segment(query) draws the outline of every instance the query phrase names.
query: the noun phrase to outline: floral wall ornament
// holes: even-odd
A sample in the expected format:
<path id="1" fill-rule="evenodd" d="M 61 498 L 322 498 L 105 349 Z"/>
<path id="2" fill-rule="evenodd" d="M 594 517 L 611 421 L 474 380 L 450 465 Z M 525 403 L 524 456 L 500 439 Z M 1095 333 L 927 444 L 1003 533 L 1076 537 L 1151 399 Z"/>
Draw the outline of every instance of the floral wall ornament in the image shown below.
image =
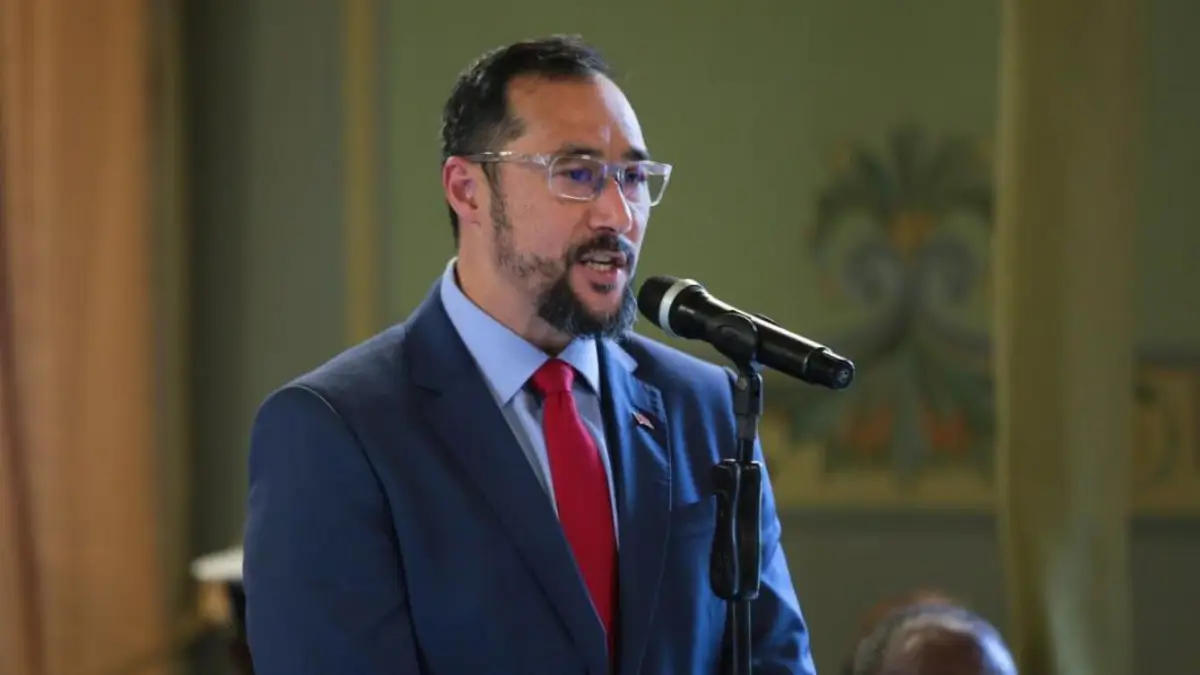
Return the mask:
<path id="1" fill-rule="evenodd" d="M 978 144 L 962 138 L 930 139 L 918 126 L 904 125 L 895 130 L 882 150 L 858 144 L 840 157 L 831 179 L 818 197 L 816 222 L 808 242 L 810 252 L 824 278 L 821 286 L 841 301 L 856 306 L 863 319 L 849 332 L 827 340 L 856 361 L 859 372 L 855 385 L 843 395 L 822 397 L 800 391 L 791 432 L 801 438 L 819 439 L 827 448 L 826 468 L 831 471 L 864 466 L 887 466 L 901 477 L 913 477 L 929 466 L 949 463 L 965 464 L 986 475 L 991 470 L 993 421 L 987 321 L 973 320 L 968 306 L 984 292 L 993 203 L 990 163 Z"/>
<path id="2" fill-rule="evenodd" d="M 830 306 L 840 312 L 836 330 L 814 337 L 856 361 L 857 373 L 852 388 L 834 393 L 809 387 L 770 386 L 761 430 L 777 496 L 782 506 L 913 507 L 992 508 L 995 496 L 994 457 L 995 429 L 990 327 L 989 254 L 992 218 L 991 162 L 985 144 L 958 138 L 933 138 L 914 125 L 898 127 L 880 148 L 856 143 L 838 154 L 817 200 L 817 216 L 806 247 Z M 1130 477 L 1133 504 L 1139 514 L 1200 514 L 1200 356 L 1194 351 L 1142 345 L 1136 356 Z"/>

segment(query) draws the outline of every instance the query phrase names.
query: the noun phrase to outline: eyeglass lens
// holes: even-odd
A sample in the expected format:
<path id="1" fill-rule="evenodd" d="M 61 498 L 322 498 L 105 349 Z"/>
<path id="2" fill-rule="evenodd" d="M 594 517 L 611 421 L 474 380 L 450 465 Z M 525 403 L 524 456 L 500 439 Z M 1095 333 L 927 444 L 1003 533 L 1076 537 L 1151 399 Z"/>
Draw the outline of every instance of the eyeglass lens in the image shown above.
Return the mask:
<path id="1" fill-rule="evenodd" d="M 624 197 L 632 203 L 654 206 L 661 200 L 667 178 L 663 170 L 643 162 L 630 162 L 617 168 L 593 158 L 567 156 L 556 158 L 549 167 L 551 188 L 558 194 L 573 199 L 592 199 L 601 192 L 612 173 L 616 173 Z"/>

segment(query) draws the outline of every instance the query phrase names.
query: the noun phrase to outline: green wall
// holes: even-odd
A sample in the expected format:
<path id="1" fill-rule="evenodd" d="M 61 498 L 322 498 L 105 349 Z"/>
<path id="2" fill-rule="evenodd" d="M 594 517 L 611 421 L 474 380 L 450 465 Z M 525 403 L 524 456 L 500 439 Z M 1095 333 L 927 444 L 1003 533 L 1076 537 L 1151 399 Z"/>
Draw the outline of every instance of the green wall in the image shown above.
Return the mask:
<path id="1" fill-rule="evenodd" d="M 240 543 L 245 500 L 247 438 L 254 411 L 267 393 L 343 348 L 344 265 L 341 252 L 342 192 L 341 91 L 340 10 L 333 2 L 257 0 L 245 3 L 189 3 L 185 19 L 189 117 L 188 121 L 192 278 L 192 435 L 194 477 L 193 542 L 197 553 Z"/>
<path id="2" fill-rule="evenodd" d="M 1138 308 L 1138 338 L 1147 347 L 1190 355 L 1194 363 L 1200 348 L 1200 271 L 1195 262 L 1200 250 L 1200 225 L 1197 221 L 1197 186 L 1200 181 L 1200 86 L 1195 64 L 1200 63 L 1200 50 L 1193 33 L 1200 21 L 1200 5 L 1190 0 L 1154 0 L 1147 8 L 1149 32 L 1146 39 L 1144 137 L 1140 210 L 1142 218 L 1137 231 L 1138 288 L 1134 297 Z"/>
<path id="3" fill-rule="evenodd" d="M 881 143 L 895 125 L 914 120 L 938 132 L 989 138 L 995 121 L 996 15 L 994 6 L 952 2 L 754 3 L 602 3 L 586 9 L 550 2 L 531 2 L 515 13 L 508 5 L 479 3 L 468 26 L 454 20 L 462 8 L 449 5 L 394 12 L 389 53 L 389 152 L 395 164 L 390 178 L 392 239 L 388 269 L 388 312 L 400 317 L 418 302 L 452 250 L 436 169 L 440 107 L 456 74 L 474 54 L 507 41 L 555 32 L 579 33 L 602 49 L 638 113 L 653 155 L 676 165 L 666 199 L 653 213 L 638 273 L 694 277 L 730 301 L 749 306 L 817 337 L 855 320 L 854 310 L 822 301 L 804 240 L 814 221 L 816 192 L 828 176 L 828 165 L 847 142 Z"/>
<path id="4" fill-rule="evenodd" d="M 654 155 L 676 165 L 667 199 L 654 212 L 640 270 L 643 277 L 661 273 L 695 277 L 730 300 L 744 303 L 815 336 L 834 334 L 857 319 L 854 308 L 822 296 L 804 239 L 813 225 L 816 196 L 840 150 L 851 141 L 881 146 L 895 125 L 914 121 L 934 134 L 966 136 L 989 146 L 994 139 L 999 12 L 996 3 L 927 2 L 909 3 L 859 0 L 852 2 L 649 3 L 617 2 L 589 7 L 527 1 L 517 13 L 508 5 L 482 2 L 465 12 L 459 4 L 391 9 L 386 51 L 389 254 L 385 267 L 385 314 L 400 319 L 421 299 L 453 250 L 437 176 L 439 112 L 454 77 L 473 55 L 512 40 L 555 32 L 579 33 L 600 47 L 617 68 L 619 81 L 636 107 Z M 1190 257 L 1200 249 L 1200 236 L 1188 198 L 1200 173 L 1196 119 L 1200 119 L 1200 91 L 1192 66 L 1198 56 L 1185 31 L 1197 21 L 1197 6 L 1185 0 L 1158 0 L 1149 7 L 1142 214 L 1137 241 L 1139 342 L 1150 349 L 1200 347 L 1200 283 Z M 986 321 L 986 303 L 975 310 Z"/>

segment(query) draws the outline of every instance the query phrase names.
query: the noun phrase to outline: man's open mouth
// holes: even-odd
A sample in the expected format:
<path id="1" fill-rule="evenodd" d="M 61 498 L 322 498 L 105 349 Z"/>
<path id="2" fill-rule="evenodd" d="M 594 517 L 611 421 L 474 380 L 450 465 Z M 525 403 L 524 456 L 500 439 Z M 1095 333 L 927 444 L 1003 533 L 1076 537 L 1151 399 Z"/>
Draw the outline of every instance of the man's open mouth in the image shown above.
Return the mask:
<path id="1" fill-rule="evenodd" d="M 628 265 L 628 259 L 626 255 L 618 251 L 593 251 L 580 256 L 579 262 L 590 268 L 600 271 L 609 271 L 615 269 L 625 269 Z"/>

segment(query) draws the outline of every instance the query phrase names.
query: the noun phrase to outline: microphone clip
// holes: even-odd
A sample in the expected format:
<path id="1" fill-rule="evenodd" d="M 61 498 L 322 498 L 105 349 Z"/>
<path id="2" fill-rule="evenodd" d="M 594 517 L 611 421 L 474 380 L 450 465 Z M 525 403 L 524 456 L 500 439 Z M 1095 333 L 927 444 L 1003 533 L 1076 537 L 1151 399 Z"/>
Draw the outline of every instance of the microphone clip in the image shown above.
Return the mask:
<path id="1" fill-rule="evenodd" d="M 708 320 L 710 343 L 720 352 L 735 363 L 739 369 L 751 369 L 757 372 L 760 368 L 758 361 L 758 355 L 760 344 L 759 332 L 751 318 L 738 311 L 727 311 Z"/>

